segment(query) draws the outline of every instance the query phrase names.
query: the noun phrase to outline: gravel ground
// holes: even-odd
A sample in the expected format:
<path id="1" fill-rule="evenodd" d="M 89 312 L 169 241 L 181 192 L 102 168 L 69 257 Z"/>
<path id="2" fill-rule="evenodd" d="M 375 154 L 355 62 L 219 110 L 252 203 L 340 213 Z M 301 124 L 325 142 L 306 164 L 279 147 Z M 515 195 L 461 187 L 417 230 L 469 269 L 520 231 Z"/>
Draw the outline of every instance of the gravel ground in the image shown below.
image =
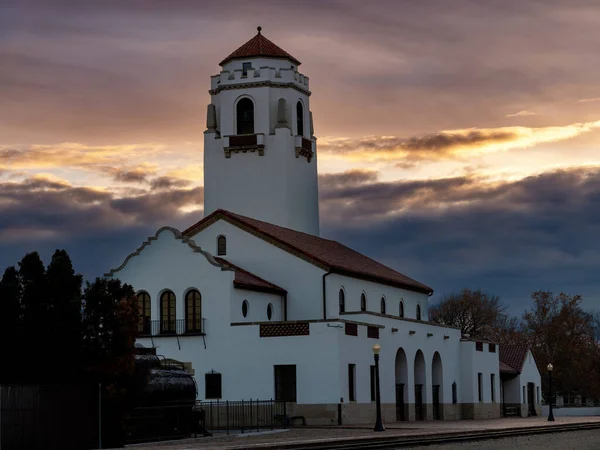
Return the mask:
<path id="1" fill-rule="evenodd" d="M 502 450 L 513 449 L 518 450 L 522 449 L 533 450 L 600 450 L 600 430 L 587 430 L 585 431 L 577 431 L 531 436 L 527 436 L 481 441 L 440 445 L 412 447 L 416 449 L 439 450 Z"/>

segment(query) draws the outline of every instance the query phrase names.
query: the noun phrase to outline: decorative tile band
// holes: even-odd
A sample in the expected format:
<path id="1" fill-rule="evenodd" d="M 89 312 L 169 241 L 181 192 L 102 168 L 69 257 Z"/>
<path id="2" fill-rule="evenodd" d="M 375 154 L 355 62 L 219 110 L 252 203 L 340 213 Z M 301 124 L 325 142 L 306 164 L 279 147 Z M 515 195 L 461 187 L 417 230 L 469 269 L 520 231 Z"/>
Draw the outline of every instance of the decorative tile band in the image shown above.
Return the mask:
<path id="1" fill-rule="evenodd" d="M 260 337 L 271 337 L 294 336 L 305 336 L 310 334 L 309 329 L 309 323 L 297 323 L 289 324 L 283 323 L 279 324 L 273 323 L 275 324 L 260 324 Z"/>

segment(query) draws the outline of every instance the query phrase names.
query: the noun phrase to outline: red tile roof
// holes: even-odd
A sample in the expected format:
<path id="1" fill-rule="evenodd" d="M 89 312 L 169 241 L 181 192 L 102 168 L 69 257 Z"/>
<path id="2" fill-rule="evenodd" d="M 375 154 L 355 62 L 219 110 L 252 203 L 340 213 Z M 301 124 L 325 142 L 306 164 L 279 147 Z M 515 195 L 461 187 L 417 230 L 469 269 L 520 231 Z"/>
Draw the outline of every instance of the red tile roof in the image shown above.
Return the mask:
<path id="1" fill-rule="evenodd" d="M 223 60 L 220 64 L 222 66 L 231 60 L 241 58 L 260 57 L 281 58 L 288 59 L 298 65 L 302 63 L 285 51 L 263 36 L 260 31 L 260 27 L 258 27 L 258 34 L 241 46 Z"/>
<path id="2" fill-rule="evenodd" d="M 499 371 L 503 373 L 513 373 L 517 374 L 518 372 L 517 370 L 500 361 L 499 366 Z"/>
<path id="3" fill-rule="evenodd" d="M 512 368 L 520 374 L 522 370 L 530 347 L 527 345 L 500 345 L 499 354 L 499 358 L 500 362 Z"/>
<path id="4" fill-rule="evenodd" d="M 218 263 L 235 271 L 234 286 L 237 288 L 253 290 L 263 292 L 267 292 L 284 295 L 288 292 L 286 290 L 267 281 L 220 257 L 216 257 L 215 259 Z"/>
<path id="5" fill-rule="evenodd" d="M 408 277 L 356 251 L 337 242 L 236 214 L 223 210 L 217 210 L 183 232 L 183 235 L 190 237 L 209 226 L 217 220 L 222 219 L 301 258 L 326 270 L 356 278 L 368 280 L 427 294 L 434 293 L 431 288 Z"/>

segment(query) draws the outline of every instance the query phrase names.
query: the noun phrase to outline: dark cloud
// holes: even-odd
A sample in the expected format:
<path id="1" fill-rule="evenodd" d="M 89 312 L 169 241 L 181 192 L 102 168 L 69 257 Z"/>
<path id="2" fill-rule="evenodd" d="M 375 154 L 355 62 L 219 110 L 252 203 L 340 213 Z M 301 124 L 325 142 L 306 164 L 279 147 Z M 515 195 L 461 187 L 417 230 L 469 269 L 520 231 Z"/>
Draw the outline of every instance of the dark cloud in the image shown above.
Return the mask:
<path id="1" fill-rule="evenodd" d="M 130 183 L 142 183 L 147 181 L 148 171 L 140 168 L 128 170 L 118 170 L 114 175 L 114 180 L 118 181 Z"/>
<path id="2" fill-rule="evenodd" d="M 176 189 L 117 198 L 112 193 L 83 187 L 74 187 L 62 182 L 40 179 L 29 179 L 21 183 L 11 182 L 0 183 L 0 242 L 23 243 L 49 240 L 68 241 L 72 239 L 81 239 L 100 233 L 116 233 L 137 227 L 150 228 L 160 225 L 176 223 L 182 225 L 178 220 L 188 216 L 180 211 L 181 207 L 195 207 L 201 211 L 203 198 L 202 188 L 188 190 Z"/>
<path id="3" fill-rule="evenodd" d="M 427 135 L 405 139 L 393 136 L 381 137 L 369 137 L 365 138 L 327 141 L 318 148 L 322 151 L 338 154 L 347 154 L 367 151 L 377 158 L 377 152 L 394 153 L 408 161 L 400 164 L 408 164 L 412 161 L 427 158 L 439 158 L 450 155 L 456 149 L 479 148 L 488 144 L 503 143 L 518 140 L 520 136 L 512 132 L 501 130 L 472 130 L 474 131 L 452 133 L 448 132 Z"/>
<path id="4" fill-rule="evenodd" d="M 355 186 L 364 183 L 376 181 L 378 176 L 376 171 L 360 170 L 350 170 L 342 173 L 324 174 L 319 176 L 319 185 L 320 189 L 328 190 L 333 188 L 347 186 Z"/>
<path id="5" fill-rule="evenodd" d="M 182 179 L 174 177 L 163 176 L 154 179 L 150 181 L 150 185 L 152 189 L 171 189 L 177 187 L 186 187 L 192 183 L 188 180 Z"/>
<path id="6" fill-rule="evenodd" d="M 518 181 L 493 184 L 467 177 L 443 180 L 399 183 L 377 183 L 352 189 L 347 187 L 324 192 L 322 234 L 341 241 L 435 288 L 434 302 L 442 295 L 465 287 L 483 288 L 499 293 L 516 313 L 525 306 L 530 292 L 539 289 L 585 294 L 588 307 L 595 307 L 600 290 L 595 275 L 600 259 L 600 175 L 598 168 L 545 173 Z"/>

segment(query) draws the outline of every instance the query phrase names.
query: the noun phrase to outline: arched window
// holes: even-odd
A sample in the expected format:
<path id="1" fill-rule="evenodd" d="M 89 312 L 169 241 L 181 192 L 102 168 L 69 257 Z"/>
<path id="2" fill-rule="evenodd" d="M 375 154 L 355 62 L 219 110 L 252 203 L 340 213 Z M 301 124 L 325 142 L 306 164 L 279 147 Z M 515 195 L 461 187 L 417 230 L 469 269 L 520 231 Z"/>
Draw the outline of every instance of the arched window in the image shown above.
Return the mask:
<path id="1" fill-rule="evenodd" d="M 386 314 L 386 306 L 385 299 L 383 296 L 381 299 L 381 312 L 382 314 Z"/>
<path id="2" fill-rule="evenodd" d="M 400 300 L 399 309 L 399 317 L 404 318 L 404 306 L 403 299 Z"/>
<path id="3" fill-rule="evenodd" d="M 160 332 L 166 334 L 175 333 L 176 329 L 176 298 L 174 293 L 170 291 L 165 291 L 160 298 Z"/>
<path id="4" fill-rule="evenodd" d="M 343 289 L 340 289 L 339 294 L 339 312 L 341 313 L 345 312 L 345 294 Z"/>
<path id="5" fill-rule="evenodd" d="M 137 294 L 138 307 L 139 309 L 138 334 L 143 335 L 149 335 L 151 330 L 150 328 L 151 312 L 151 300 L 149 294 L 145 292 L 141 292 Z"/>
<path id="6" fill-rule="evenodd" d="M 417 305 L 416 315 L 416 319 L 419 320 L 421 320 L 421 309 L 420 305 Z"/>
<path id="7" fill-rule="evenodd" d="M 362 293 L 361 296 L 360 303 L 360 307 L 361 311 L 366 311 L 366 297 L 364 293 Z"/>
<path id="8" fill-rule="evenodd" d="M 191 290 L 187 292 L 185 299 L 186 317 L 186 332 L 202 332 L 201 304 L 201 294 L 196 290 Z"/>
<path id="9" fill-rule="evenodd" d="M 267 308 L 267 316 L 268 320 L 270 320 L 272 319 L 273 309 L 273 305 L 269 303 L 268 307 Z"/>
<path id="10" fill-rule="evenodd" d="M 226 237 L 224 236 L 218 236 L 217 241 L 217 255 L 220 256 L 226 255 L 227 245 Z"/>
<path id="11" fill-rule="evenodd" d="M 242 304 L 242 314 L 244 318 L 247 316 L 249 307 L 249 302 L 246 300 L 244 300 Z"/>
<path id="12" fill-rule="evenodd" d="M 254 134 L 254 105 L 252 101 L 248 98 L 242 98 L 237 104 L 236 110 L 237 124 L 237 135 L 250 134 Z"/>
<path id="13" fill-rule="evenodd" d="M 298 100 L 296 108 L 297 128 L 297 135 L 302 136 L 304 135 L 304 119 L 303 106 L 300 100 L 299 102 Z"/>

